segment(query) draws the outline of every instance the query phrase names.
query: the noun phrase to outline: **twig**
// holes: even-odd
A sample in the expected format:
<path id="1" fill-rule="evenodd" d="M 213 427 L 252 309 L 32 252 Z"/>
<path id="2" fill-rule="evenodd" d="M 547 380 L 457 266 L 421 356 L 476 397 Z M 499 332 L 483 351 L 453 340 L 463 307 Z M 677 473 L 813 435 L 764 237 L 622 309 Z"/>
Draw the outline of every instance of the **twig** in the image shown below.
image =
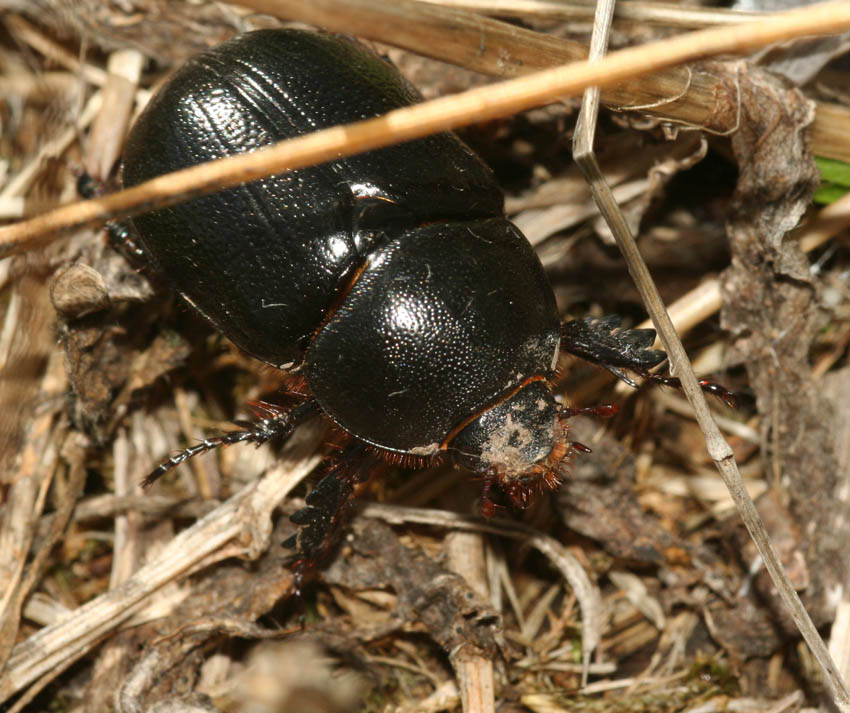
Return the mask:
<path id="1" fill-rule="evenodd" d="M 495 692 L 493 660 L 484 656 L 467 654 L 462 658 L 452 656 L 452 661 L 457 677 L 464 713 L 495 713 Z M 483 536 L 479 533 L 461 532 L 451 532 L 446 537 L 447 564 L 448 568 L 458 574 L 486 601 L 490 599 L 486 573 Z"/>
<path id="2" fill-rule="evenodd" d="M 594 651 L 601 638 L 601 601 L 598 592 L 577 560 L 555 539 L 517 522 L 496 518 L 486 521 L 481 519 L 438 510 L 386 505 L 371 503 L 362 510 L 363 516 L 377 518 L 391 524 L 418 523 L 454 530 L 488 533 L 523 541 L 547 557 L 569 584 L 579 602 L 582 613 L 582 651 Z"/>
<path id="3" fill-rule="evenodd" d="M 109 177 L 111 170 L 120 153 L 135 103 L 135 98 L 143 64 L 143 57 L 139 51 L 127 49 L 114 52 L 109 56 L 107 80 L 103 88 L 103 98 L 102 105 L 89 136 L 90 146 L 88 153 L 87 170 L 90 175 L 99 180 L 103 180 Z"/>
<path id="4" fill-rule="evenodd" d="M 763 13 L 728 9 L 720 7 L 681 6 L 673 3 L 622 0 L 615 6 L 614 21 L 625 21 L 657 24 L 669 27 L 696 28 L 717 25 L 728 25 L 761 20 Z M 589 20 L 593 18 L 596 4 L 593 0 L 574 0 L 567 2 L 560 0 L 426 0 L 432 3 L 454 8 L 459 8 L 492 16 L 504 16 L 541 19 L 570 20 Z"/>
<path id="5" fill-rule="evenodd" d="M 705 30 L 613 53 L 598 63 L 579 62 L 390 112 L 385 116 L 325 130 L 285 141 L 264 150 L 223 159 L 179 171 L 105 197 L 65 206 L 39 217 L 0 229 L 0 257 L 37 248 L 49 242 L 54 234 L 169 205 L 222 188 L 427 135 L 431 133 L 506 116 L 582 92 L 589 86 L 609 87 L 630 78 L 716 54 L 748 51 L 777 41 L 810 34 L 824 34 L 850 28 L 850 3 L 814 6 L 769 17 L 758 23 Z"/>
<path id="6" fill-rule="evenodd" d="M 843 711 L 850 711 L 850 695 L 825 645 L 804 607 L 780 561 L 759 514 L 743 482 L 732 451 L 712 417 L 683 346 L 633 237 L 623 214 L 619 208 L 593 154 L 593 142 L 599 102 L 599 89 L 591 88 L 585 92 L 574 139 L 574 158 L 585 174 L 596 202 L 610 227 L 662 342 L 703 433 L 708 451 L 714 461 L 782 600 L 819 665 L 837 706 Z M 607 44 L 607 32 L 613 12 L 613 0 L 601 0 L 591 43 L 590 62 L 602 56 Z M 607 10 L 606 23 L 598 21 Z"/>
<path id="7" fill-rule="evenodd" d="M 231 556 L 256 557 L 267 546 L 271 531 L 270 513 L 291 489 L 319 463 L 319 456 L 300 457 L 295 463 L 287 457 L 264 477 L 248 485 L 222 505 L 170 541 L 155 560 L 143 567 L 118 588 L 111 590 L 79 607 L 69 618 L 40 630 L 15 647 L 0 681 L 0 702 L 5 701 L 32 683 L 48 674 L 57 675 L 93 648 L 105 635 L 113 631 L 144 607 L 149 597 L 167 583 L 197 568 Z"/>
<path id="8" fill-rule="evenodd" d="M 586 58 L 588 48 L 581 43 L 528 30 L 454 7 L 447 7 L 409 0 L 380 3 L 373 0 L 264 0 L 241 0 L 243 5 L 287 19 L 306 22 L 327 30 L 358 35 L 496 77 L 507 78 Z M 624 79 L 615 86 L 602 86 L 601 99 L 606 106 L 616 110 L 640 110 L 660 118 L 724 134 L 734 131 L 737 125 L 738 89 L 734 72 L 717 65 L 705 68 L 667 66 Z M 850 109 L 838 105 L 818 104 L 812 135 L 815 153 L 850 162 L 850 144 L 846 131 Z M 762 13 L 756 26 L 769 17 Z M 692 59 L 717 53 L 695 54 Z M 690 34 L 698 44 L 702 39 Z M 737 52 L 731 48 L 720 52 Z"/>

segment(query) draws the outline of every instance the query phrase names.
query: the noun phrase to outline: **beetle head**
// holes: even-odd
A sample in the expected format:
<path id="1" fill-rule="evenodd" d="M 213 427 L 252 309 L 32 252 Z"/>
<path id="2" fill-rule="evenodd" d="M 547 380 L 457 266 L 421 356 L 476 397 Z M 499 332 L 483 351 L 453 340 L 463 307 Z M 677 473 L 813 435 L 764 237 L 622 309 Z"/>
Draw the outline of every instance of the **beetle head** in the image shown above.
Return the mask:
<path id="1" fill-rule="evenodd" d="M 566 420 L 546 381 L 538 380 L 531 382 L 503 401 L 483 412 L 458 433 L 451 445 L 460 464 L 481 474 L 488 483 L 496 483 L 518 509 L 527 507 L 536 491 L 556 489 L 560 483 L 560 475 L 572 448 L 567 438 Z"/>

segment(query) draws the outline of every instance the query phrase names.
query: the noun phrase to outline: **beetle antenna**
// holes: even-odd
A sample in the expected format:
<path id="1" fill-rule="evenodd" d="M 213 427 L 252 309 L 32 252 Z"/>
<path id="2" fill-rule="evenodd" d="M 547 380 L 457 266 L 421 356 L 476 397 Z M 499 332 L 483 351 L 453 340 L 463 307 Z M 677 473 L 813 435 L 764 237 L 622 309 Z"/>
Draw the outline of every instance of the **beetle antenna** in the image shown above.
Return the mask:
<path id="1" fill-rule="evenodd" d="M 237 422 L 247 427 L 228 432 L 221 435 L 205 439 L 199 443 L 186 449 L 163 462 L 142 480 L 142 487 L 147 488 L 172 469 L 192 457 L 217 448 L 243 442 L 250 442 L 259 446 L 273 439 L 289 437 L 297 425 L 304 421 L 316 411 L 317 405 L 313 399 L 301 403 L 293 408 L 286 408 L 262 401 L 254 402 L 250 405 L 258 419 L 256 422 Z"/>

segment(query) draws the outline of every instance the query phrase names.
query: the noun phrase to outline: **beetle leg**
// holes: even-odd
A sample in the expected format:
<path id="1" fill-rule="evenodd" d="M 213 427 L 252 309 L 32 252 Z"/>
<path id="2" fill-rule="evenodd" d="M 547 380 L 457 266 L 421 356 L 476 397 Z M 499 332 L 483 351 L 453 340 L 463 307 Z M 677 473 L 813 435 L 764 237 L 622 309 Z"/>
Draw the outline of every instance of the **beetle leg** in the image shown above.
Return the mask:
<path id="1" fill-rule="evenodd" d="M 605 368 L 618 378 L 635 387 L 634 382 L 622 373 L 622 368 L 638 372 L 648 369 L 664 361 L 666 355 L 663 351 L 649 349 L 655 340 L 656 332 L 652 329 L 642 329 L 618 330 L 622 318 L 616 314 L 597 319 L 589 317 L 563 323 L 561 327 L 561 348 L 568 353 Z"/>
<path id="2" fill-rule="evenodd" d="M 560 412 L 564 418 L 570 418 L 579 415 L 593 416 L 601 418 L 611 418 L 616 414 L 619 408 L 616 404 L 602 404 L 590 407 L 576 408 L 566 407 L 562 408 Z"/>
<path id="3" fill-rule="evenodd" d="M 106 226 L 107 232 L 111 245 L 120 253 L 129 260 L 132 265 L 137 268 L 142 268 L 147 267 L 151 264 L 145 251 L 134 238 L 134 234 L 128 223 L 116 221 L 109 221 Z"/>
<path id="4" fill-rule="evenodd" d="M 617 315 L 610 315 L 599 319 L 587 318 L 566 322 L 561 325 L 561 348 L 572 355 L 605 368 L 617 378 L 633 387 L 638 385 L 624 370 L 629 370 L 654 383 L 679 388 L 681 384 L 678 378 L 653 373 L 648 370 L 666 360 L 665 351 L 650 349 L 657 335 L 654 329 L 638 329 L 618 330 L 622 319 Z M 734 394 L 718 384 L 704 380 L 699 384 L 704 391 L 721 399 L 732 408 L 738 403 Z"/>
<path id="5" fill-rule="evenodd" d="M 720 384 L 706 380 L 699 380 L 699 385 L 703 391 L 722 400 L 725 404 L 731 408 L 735 408 L 738 404 L 738 399 L 735 393 L 728 390 Z M 681 388 L 681 381 L 677 378 L 649 372 L 644 373 L 637 371 L 645 379 L 661 385 L 668 386 L 679 389 Z"/>
<path id="6" fill-rule="evenodd" d="M 107 232 L 111 245 L 129 260 L 136 267 L 146 267 L 150 264 L 145 250 L 136 242 L 132 229 L 128 223 L 120 221 L 109 221 L 106 225 Z M 77 192 L 82 198 L 93 199 L 104 195 L 107 182 L 96 179 L 83 169 L 77 173 Z"/>
<path id="7" fill-rule="evenodd" d="M 298 554 L 294 564 L 298 589 L 306 572 L 324 559 L 337 542 L 340 530 L 346 519 L 354 499 L 357 485 L 368 480 L 373 460 L 361 441 L 351 440 L 345 447 L 340 455 L 326 462 L 326 471 L 306 499 L 306 506 L 293 514 L 290 519 L 298 528 L 297 532 L 282 543 L 285 548 L 296 549 Z"/>
<path id="8" fill-rule="evenodd" d="M 497 479 L 493 469 L 487 469 L 481 477 L 482 485 L 480 503 L 480 510 L 482 517 L 488 520 L 495 516 L 497 510 L 500 506 L 495 503 L 492 496 L 492 492 L 498 485 Z"/>
<path id="9" fill-rule="evenodd" d="M 251 442 L 258 446 L 276 438 L 284 439 L 290 436 L 296 426 L 315 413 L 317 405 L 312 399 L 301 403 L 293 408 L 285 408 L 263 402 L 255 402 L 252 406 L 259 420 L 240 429 L 207 439 L 171 457 L 156 468 L 143 479 L 142 486 L 146 488 L 170 470 L 192 457 L 216 448 L 242 442 Z"/>

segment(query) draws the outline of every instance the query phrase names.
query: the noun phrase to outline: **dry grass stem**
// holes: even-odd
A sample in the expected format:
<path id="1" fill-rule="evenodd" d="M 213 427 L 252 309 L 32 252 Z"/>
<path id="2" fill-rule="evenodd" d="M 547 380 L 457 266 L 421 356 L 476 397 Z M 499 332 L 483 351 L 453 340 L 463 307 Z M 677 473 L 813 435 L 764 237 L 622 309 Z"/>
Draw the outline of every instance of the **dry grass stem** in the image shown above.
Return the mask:
<path id="1" fill-rule="evenodd" d="M 38 218 L 0 229 L 0 257 L 42 247 L 56 235 L 136 212 L 171 205 L 189 195 L 203 194 L 248 181 L 473 123 L 495 119 L 579 93 L 592 86 L 603 88 L 668 67 L 722 53 L 745 52 L 777 41 L 808 35 L 850 29 L 850 5 L 842 4 L 815 6 L 766 18 L 763 22 L 732 28 L 709 29 L 613 53 L 598 63 L 581 62 L 539 72 L 535 74 L 394 111 L 385 116 L 308 134 L 257 152 L 230 157 L 169 174 L 112 195 L 59 208 Z M 257 2 L 256 8 L 271 12 L 274 7 Z"/>
<path id="2" fill-rule="evenodd" d="M 663 2 L 647 2 L 631 0 L 619 0 L 614 11 L 614 22 L 653 23 L 668 27 L 695 29 L 709 26 L 738 24 L 762 19 L 763 13 L 729 9 L 720 7 L 680 6 Z M 427 0 L 435 4 L 471 11 L 491 16 L 501 16 L 543 19 L 592 21 L 596 6 L 594 2 L 577 0 L 570 2 L 554 0 Z"/>
<path id="3" fill-rule="evenodd" d="M 850 711 L 850 694 L 826 647 L 782 564 L 766 529 L 744 484 L 731 448 L 712 417 L 684 347 L 621 210 L 596 161 L 593 148 L 599 103 L 599 89 L 594 87 L 585 91 L 574 137 L 573 152 L 575 160 L 586 176 L 595 200 L 612 232 L 668 355 L 675 374 L 681 379 L 682 387 L 705 437 L 707 447 L 727 487 L 784 603 L 818 663 L 836 704 L 843 711 Z M 614 7 L 613 0 L 602 0 L 598 3 L 589 55 L 589 62 L 599 62 L 606 51 Z"/>
<path id="4" fill-rule="evenodd" d="M 331 31 L 350 32 L 492 76 L 508 78 L 586 58 L 586 48 L 582 43 L 566 41 L 458 9 L 408 0 L 377 4 L 366 0 L 316 0 L 308 4 L 292 0 L 242 0 L 246 6 L 286 19 L 303 21 Z M 638 75 L 626 75 L 612 83 L 593 82 L 602 88 L 601 100 L 615 110 L 642 109 L 659 117 L 719 134 L 728 134 L 736 129 L 739 98 L 734 67 L 682 68 L 674 65 L 719 54 L 733 53 L 755 49 L 731 45 L 712 50 L 708 41 L 694 35 L 693 55 L 669 65 L 648 67 Z M 816 153 L 844 160 L 850 159 L 850 146 L 842 135 L 848 114 L 846 107 L 825 104 L 814 121 L 813 138 Z M 840 32 L 841 26 L 836 24 L 825 32 Z M 808 33 L 801 28 L 800 37 Z M 762 13 L 759 25 L 766 19 Z M 714 31 L 721 35 L 723 27 Z"/>
<path id="5" fill-rule="evenodd" d="M 260 480 L 245 487 L 226 502 L 172 539 L 154 560 L 137 571 L 124 583 L 80 607 L 67 619 L 43 628 L 24 642 L 15 647 L 0 681 L 0 700 L 6 700 L 46 674 L 55 675 L 87 653 L 105 636 L 119 627 L 146 606 L 148 598 L 166 584 L 196 569 L 233 556 L 255 557 L 266 548 L 271 529 L 268 518 L 277 505 L 318 463 L 318 457 L 310 456 L 294 462 L 285 460 Z"/>

